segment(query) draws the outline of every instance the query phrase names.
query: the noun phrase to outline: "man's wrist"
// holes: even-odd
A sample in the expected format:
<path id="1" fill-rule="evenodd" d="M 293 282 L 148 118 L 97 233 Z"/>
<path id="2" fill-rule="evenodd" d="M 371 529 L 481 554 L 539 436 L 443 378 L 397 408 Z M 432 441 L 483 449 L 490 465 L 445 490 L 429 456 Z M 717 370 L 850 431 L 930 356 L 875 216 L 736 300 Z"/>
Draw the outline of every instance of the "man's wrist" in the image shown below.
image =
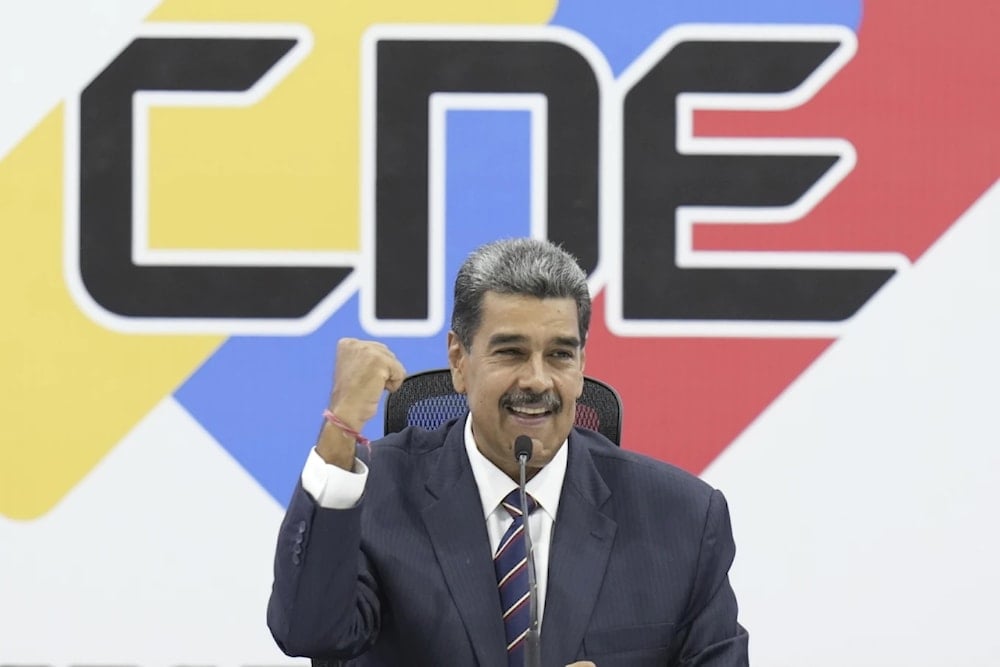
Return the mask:
<path id="1" fill-rule="evenodd" d="M 354 466 L 356 437 L 330 422 L 325 421 L 315 448 L 320 457 L 327 463 L 351 472 Z"/>
<path id="2" fill-rule="evenodd" d="M 359 428 L 354 428 L 329 409 L 323 411 L 323 418 L 331 425 L 340 429 L 345 433 L 353 437 L 357 443 L 361 444 L 368 447 L 371 441 L 361 433 Z"/>

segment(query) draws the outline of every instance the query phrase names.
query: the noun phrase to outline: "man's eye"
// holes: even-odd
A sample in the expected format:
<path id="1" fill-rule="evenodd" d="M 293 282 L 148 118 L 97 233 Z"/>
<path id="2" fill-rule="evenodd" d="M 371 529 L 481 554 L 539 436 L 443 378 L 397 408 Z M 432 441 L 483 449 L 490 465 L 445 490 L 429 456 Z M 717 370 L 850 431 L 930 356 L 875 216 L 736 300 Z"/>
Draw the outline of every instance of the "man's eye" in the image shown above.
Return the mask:
<path id="1" fill-rule="evenodd" d="M 573 358 L 574 354 L 572 352 L 564 350 L 553 351 L 552 356 L 562 359 L 569 359 Z"/>

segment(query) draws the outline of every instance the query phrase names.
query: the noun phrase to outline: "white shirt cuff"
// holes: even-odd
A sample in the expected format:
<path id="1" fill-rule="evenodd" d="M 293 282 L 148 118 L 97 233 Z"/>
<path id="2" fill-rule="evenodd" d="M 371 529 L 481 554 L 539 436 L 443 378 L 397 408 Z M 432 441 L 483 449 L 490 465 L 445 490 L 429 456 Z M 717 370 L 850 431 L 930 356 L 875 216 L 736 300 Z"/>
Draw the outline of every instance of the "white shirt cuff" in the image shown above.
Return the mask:
<path id="1" fill-rule="evenodd" d="M 301 475 L 301 483 L 306 492 L 324 509 L 348 509 L 357 505 L 363 493 L 369 469 L 361 460 L 355 458 L 353 470 L 348 471 L 334 465 L 327 464 L 313 447 L 309 454 Z"/>

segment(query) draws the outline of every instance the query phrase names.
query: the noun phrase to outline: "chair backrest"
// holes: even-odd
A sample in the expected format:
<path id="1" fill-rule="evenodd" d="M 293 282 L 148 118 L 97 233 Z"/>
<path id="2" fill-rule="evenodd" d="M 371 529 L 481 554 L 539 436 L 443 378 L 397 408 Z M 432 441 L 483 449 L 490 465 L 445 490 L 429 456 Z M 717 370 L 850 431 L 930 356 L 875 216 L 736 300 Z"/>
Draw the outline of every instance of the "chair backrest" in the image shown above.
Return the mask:
<path id="1" fill-rule="evenodd" d="M 456 392 L 453 386 L 449 369 L 437 369 L 408 376 L 397 391 L 387 397 L 384 413 L 384 429 L 386 434 L 400 431 L 407 426 L 417 426 L 430 430 L 435 429 L 451 419 L 461 416 L 467 409 L 466 396 Z M 590 377 L 585 377 L 583 392 L 576 405 L 575 425 L 599 432 L 615 444 L 620 446 L 622 408 L 620 396 L 610 385 Z"/>

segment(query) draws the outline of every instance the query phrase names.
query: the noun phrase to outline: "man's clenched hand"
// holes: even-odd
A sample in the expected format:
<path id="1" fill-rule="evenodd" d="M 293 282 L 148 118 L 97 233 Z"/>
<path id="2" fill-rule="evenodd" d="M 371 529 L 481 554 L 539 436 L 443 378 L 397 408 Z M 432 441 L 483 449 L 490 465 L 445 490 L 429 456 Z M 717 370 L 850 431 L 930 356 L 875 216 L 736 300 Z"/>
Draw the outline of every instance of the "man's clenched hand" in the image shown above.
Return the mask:
<path id="1" fill-rule="evenodd" d="M 351 428 L 360 432 L 366 423 L 376 412 L 384 390 L 394 391 L 399 388 L 405 376 L 405 369 L 388 347 L 378 342 L 344 338 L 338 341 L 333 386 L 328 407 L 335 416 Z M 326 462 L 348 470 L 353 468 L 355 439 L 337 426 L 325 424 L 316 448 L 319 454 Z"/>

